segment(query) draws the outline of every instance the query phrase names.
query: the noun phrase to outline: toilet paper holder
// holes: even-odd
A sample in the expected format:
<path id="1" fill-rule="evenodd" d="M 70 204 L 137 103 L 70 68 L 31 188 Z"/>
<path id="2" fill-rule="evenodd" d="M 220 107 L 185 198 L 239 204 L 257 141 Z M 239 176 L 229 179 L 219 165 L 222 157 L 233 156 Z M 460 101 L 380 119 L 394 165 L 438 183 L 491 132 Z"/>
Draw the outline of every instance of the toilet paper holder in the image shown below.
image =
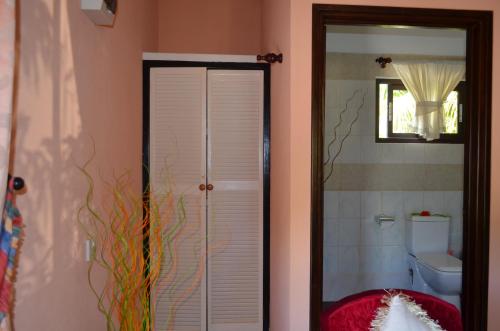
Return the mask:
<path id="1" fill-rule="evenodd" d="M 375 222 L 379 225 L 381 225 L 386 222 L 395 222 L 395 217 L 382 214 L 380 215 L 376 215 L 375 218 Z"/>

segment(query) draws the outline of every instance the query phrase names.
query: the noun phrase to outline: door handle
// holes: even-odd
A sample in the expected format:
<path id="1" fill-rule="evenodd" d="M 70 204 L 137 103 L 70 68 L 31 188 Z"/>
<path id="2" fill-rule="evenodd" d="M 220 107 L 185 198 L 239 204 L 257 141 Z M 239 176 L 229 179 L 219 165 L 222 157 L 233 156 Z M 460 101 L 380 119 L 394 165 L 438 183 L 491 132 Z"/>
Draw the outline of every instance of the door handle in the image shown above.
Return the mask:
<path id="1" fill-rule="evenodd" d="M 205 188 L 205 184 L 200 184 L 199 186 L 199 190 L 202 191 L 204 191 L 206 187 Z"/>
<path id="2" fill-rule="evenodd" d="M 208 184 L 207 186 L 207 190 L 212 191 L 214 187 L 212 184 Z"/>

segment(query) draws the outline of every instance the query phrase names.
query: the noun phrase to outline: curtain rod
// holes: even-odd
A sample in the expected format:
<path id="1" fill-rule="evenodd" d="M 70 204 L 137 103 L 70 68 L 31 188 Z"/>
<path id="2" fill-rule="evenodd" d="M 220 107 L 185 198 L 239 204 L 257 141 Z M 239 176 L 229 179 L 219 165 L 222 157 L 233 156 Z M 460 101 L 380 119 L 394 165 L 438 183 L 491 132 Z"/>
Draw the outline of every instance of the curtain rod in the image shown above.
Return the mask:
<path id="1" fill-rule="evenodd" d="M 283 62 L 283 54 L 281 53 L 277 54 L 273 53 L 268 53 L 264 55 L 257 55 L 257 61 L 264 61 L 272 64 L 276 62 L 281 63 Z"/>
<path id="2" fill-rule="evenodd" d="M 387 64 L 392 62 L 392 58 L 390 57 L 379 57 L 375 59 L 375 62 L 379 63 L 381 68 L 386 68 L 386 66 Z"/>

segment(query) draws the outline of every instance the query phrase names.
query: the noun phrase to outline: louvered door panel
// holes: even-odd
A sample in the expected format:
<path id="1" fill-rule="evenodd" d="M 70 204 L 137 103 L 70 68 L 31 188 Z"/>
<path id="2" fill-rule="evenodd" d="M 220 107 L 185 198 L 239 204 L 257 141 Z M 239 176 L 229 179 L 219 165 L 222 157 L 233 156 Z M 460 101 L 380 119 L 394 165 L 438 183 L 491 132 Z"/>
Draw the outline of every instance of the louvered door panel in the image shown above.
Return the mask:
<path id="1" fill-rule="evenodd" d="M 198 186 L 205 182 L 206 164 L 206 68 L 153 68 L 150 72 L 150 175 L 151 190 L 154 194 L 161 197 L 167 192 L 173 192 L 175 215 L 169 222 L 166 231 L 168 241 L 165 246 L 165 253 L 160 280 L 153 290 L 152 298 L 155 314 L 155 330 L 196 331 L 206 330 L 206 203 L 206 192 L 199 190 Z"/>
<path id="2" fill-rule="evenodd" d="M 263 144 L 263 71 L 208 70 L 208 128 L 207 179 L 215 188 L 208 193 L 208 259 L 207 263 L 208 309 L 208 331 L 253 331 L 262 330 L 263 312 L 262 308 L 263 292 Z"/>

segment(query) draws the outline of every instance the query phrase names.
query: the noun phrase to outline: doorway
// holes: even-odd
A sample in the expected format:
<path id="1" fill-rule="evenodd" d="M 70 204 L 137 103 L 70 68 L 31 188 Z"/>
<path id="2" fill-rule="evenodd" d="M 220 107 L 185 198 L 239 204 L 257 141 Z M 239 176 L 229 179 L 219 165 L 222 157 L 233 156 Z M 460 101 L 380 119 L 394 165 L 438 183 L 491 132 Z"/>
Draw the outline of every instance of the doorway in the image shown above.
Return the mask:
<path id="1" fill-rule="evenodd" d="M 388 77 L 373 76 L 373 90 L 362 92 L 351 98 L 349 92 L 329 96 L 327 90 L 328 75 L 332 74 L 328 64 L 329 31 L 344 34 L 369 30 L 400 28 L 395 33 L 400 35 L 403 28 L 407 28 L 404 33 L 412 32 L 414 36 L 428 34 L 431 28 L 437 32 L 429 34 L 434 37 L 439 30 L 446 34 L 462 33 L 466 37 L 464 41 L 465 69 L 463 92 L 467 97 L 462 100 L 463 108 L 476 110 L 458 115 L 460 104 L 457 100 L 457 127 L 449 132 L 456 135 L 450 137 L 463 144 L 463 166 L 460 177 L 463 187 L 462 209 L 463 231 L 455 233 L 455 241 L 462 240 L 461 253 L 457 254 L 463 263 L 462 274 L 461 307 L 464 329 L 486 329 L 488 276 L 489 217 L 491 85 L 491 54 L 492 12 L 376 7 L 330 5 L 313 5 L 313 42 L 312 155 L 311 290 L 311 330 L 320 330 L 319 322 L 324 300 L 325 230 L 333 232 L 325 227 L 325 208 L 338 201 L 339 197 L 334 197 L 325 205 L 325 190 L 329 188 L 343 190 L 338 180 L 328 182 L 324 178 L 332 176 L 325 162 L 335 157 L 335 148 L 329 149 L 332 138 L 328 116 L 329 99 L 333 98 L 340 106 L 358 99 L 360 106 L 364 99 L 363 94 L 383 92 L 401 103 L 405 95 L 403 83 L 379 79 Z M 373 146 L 389 143 L 398 144 L 398 139 L 426 139 L 415 135 L 411 130 L 402 129 L 401 124 L 394 126 L 397 135 L 392 133 L 393 124 L 380 116 L 380 110 L 372 109 L 377 118 L 374 128 Z M 355 192 L 366 190 L 365 183 L 347 182 L 343 187 Z M 394 218 L 380 212 L 378 221 L 395 222 Z M 429 146 L 444 142 L 451 136 L 442 131 L 444 140 L 431 142 Z M 349 109 L 362 109 L 370 111 L 366 104 L 358 107 L 352 103 Z M 332 164 L 331 168 L 342 174 L 342 164 Z M 347 181 L 345 173 L 332 178 Z M 399 217 L 399 223 L 404 224 L 408 215 Z M 425 211 L 423 206 L 409 212 Z M 380 130 L 386 128 L 386 136 L 380 135 Z M 344 67 L 343 74 L 354 74 Z M 390 287 L 404 288 L 400 283 Z M 380 190 L 376 184 L 372 191 Z M 344 137 L 348 136 L 348 130 L 343 132 Z M 414 33 L 417 26 L 422 31 Z M 458 116 L 463 116 L 464 121 L 459 121 Z M 428 144 L 421 140 L 416 144 Z M 385 171 L 384 167 L 378 167 L 381 172 Z M 450 168 L 445 173 L 456 171 Z M 432 210 L 437 215 L 441 210 Z M 347 166 L 352 173 L 354 167 Z M 354 42 L 355 47 L 362 44 Z M 353 213 L 360 212 L 354 208 Z M 356 61 L 364 61 L 358 57 Z M 337 294 L 342 296 L 350 293 Z M 379 126 L 382 121 L 385 126 Z M 402 143 L 411 143 L 407 140 Z"/>

